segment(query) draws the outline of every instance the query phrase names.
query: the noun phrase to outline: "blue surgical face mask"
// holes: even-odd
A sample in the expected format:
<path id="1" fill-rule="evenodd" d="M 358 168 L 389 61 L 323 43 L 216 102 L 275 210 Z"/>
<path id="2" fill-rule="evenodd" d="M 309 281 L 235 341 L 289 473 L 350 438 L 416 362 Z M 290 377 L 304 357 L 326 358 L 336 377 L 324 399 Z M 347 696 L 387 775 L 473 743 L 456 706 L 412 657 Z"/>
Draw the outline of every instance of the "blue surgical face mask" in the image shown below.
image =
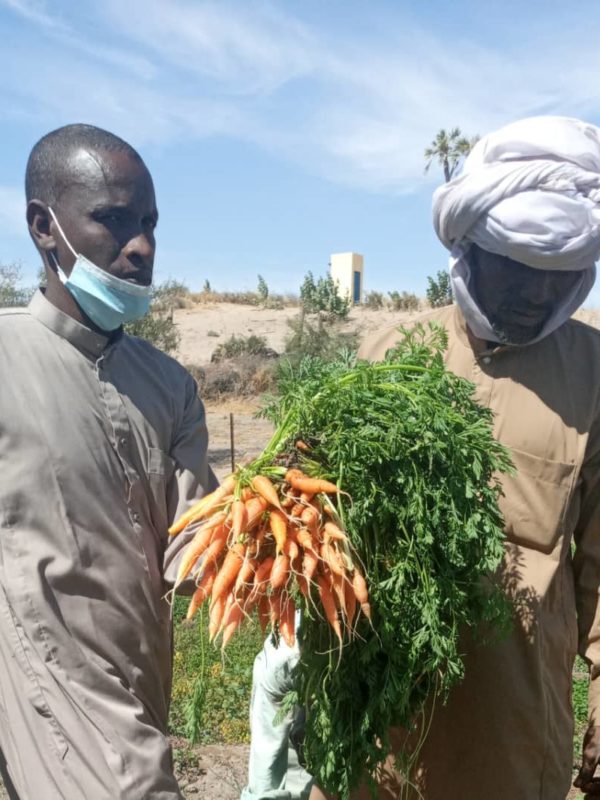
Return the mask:
<path id="1" fill-rule="evenodd" d="M 62 237 L 76 259 L 70 275 L 66 276 L 55 257 L 51 254 L 57 268 L 60 280 L 76 301 L 84 313 L 103 331 L 114 331 L 124 323 L 133 321 L 145 315 L 149 311 L 152 287 L 137 285 L 111 275 L 74 250 L 64 233 L 52 209 L 48 207 L 49 211 Z"/>

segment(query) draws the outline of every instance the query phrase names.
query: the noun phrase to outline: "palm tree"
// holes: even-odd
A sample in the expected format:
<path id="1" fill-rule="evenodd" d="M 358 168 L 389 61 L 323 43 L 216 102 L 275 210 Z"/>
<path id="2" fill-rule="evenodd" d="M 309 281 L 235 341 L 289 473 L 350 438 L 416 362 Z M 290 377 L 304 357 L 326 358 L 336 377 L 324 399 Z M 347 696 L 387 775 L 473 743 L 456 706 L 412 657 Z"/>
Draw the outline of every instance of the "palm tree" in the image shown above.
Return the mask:
<path id="1" fill-rule="evenodd" d="M 451 180 L 463 158 L 467 156 L 479 138 L 478 135 L 470 139 L 462 135 L 460 128 L 455 128 L 447 132 L 444 128 L 439 131 L 429 147 L 425 149 L 424 154 L 427 161 L 425 168 L 426 173 L 435 159 L 439 162 L 443 169 L 446 183 Z"/>

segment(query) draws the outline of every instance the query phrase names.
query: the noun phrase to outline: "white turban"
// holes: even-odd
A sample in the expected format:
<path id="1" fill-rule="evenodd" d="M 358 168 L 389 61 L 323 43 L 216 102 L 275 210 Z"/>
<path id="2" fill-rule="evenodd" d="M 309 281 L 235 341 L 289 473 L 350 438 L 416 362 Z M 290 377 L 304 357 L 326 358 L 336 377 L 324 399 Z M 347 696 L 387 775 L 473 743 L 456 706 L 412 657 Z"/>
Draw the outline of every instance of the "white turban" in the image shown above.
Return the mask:
<path id="1" fill-rule="evenodd" d="M 451 251 L 450 270 L 455 297 L 475 335 L 492 340 L 498 340 L 470 292 L 468 263 L 464 257 L 470 243 L 475 243 L 483 249 L 512 259 L 535 269 L 582 271 L 581 279 L 535 340 L 542 338 L 568 319 L 584 300 L 594 282 L 596 262 L 600 256 L 600 129 L 577 119 L 547 116 L 520 120 L 482 138 L 471 151 L 459 176 L 436 190 L 433 201 L 434 227 L 442 243 Z"/>

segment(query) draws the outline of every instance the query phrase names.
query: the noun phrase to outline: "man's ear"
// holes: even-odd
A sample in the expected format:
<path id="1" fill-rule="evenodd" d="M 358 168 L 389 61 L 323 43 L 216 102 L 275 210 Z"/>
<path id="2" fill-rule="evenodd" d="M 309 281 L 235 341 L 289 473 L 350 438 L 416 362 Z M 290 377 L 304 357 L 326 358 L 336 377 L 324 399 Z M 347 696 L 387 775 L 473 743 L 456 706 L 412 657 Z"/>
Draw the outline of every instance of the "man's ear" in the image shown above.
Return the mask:
<path id="1" fill-rule="evenodd" d="M 35 199 L 29 202 L 27 206 L 26 216 L 30 234 L 36 246 L 40 252 L 48 254 L 56 249 L 56 241 L 51 231 L 51 225 L 52 219 L 47 204 Z"/>

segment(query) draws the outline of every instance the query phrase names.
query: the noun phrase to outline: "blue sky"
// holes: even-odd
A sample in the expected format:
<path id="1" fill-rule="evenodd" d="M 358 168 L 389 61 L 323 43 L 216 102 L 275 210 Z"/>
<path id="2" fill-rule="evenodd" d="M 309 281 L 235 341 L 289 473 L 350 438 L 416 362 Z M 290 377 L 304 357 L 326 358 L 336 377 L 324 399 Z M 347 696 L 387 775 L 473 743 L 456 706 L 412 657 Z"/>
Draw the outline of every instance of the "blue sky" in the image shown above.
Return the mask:
<path id="1" fill-rule="evenodd" d="M 52 0 L 0 0 L 0 23 L 4 38 L 0 54 L 0 113 L 2 117 L 2 169 L 0 173 L 0 263 L 22 262 L 25 279 L 32 282 L 39 263 L 24 224 L 23 173 L 30 147 L 46 132 L 70 121 L 97 124 L 124 137 L 140 150 L 154 176 L 161 218 L 158 231 L 157 279 L 176 278 L 199 290 L 207 278 L 215 290 L 255 289 L 259 272 L 273 291 L 297 291 L 306 270 L 325 274 L 330 253 L 353 250 L 364 254 L 366 289 L 425 292 L 426 276 L 446 267 L 447 257 L 431 228 L 430 197 L 441 176 L 435 168 L 425 177 L 423 151 L 439 128 L 458 126 L 468 135 L 481 134 L 521 116 L 552 113 L 575 115 L 600 125 L 600 47 L 600 4 L 595 0 L 501 0 L 389 0 L 293 0 L 276 2 L 177 0 Z M 600 306 L 600 289 L 596 289 L 587 304 Z"/>

